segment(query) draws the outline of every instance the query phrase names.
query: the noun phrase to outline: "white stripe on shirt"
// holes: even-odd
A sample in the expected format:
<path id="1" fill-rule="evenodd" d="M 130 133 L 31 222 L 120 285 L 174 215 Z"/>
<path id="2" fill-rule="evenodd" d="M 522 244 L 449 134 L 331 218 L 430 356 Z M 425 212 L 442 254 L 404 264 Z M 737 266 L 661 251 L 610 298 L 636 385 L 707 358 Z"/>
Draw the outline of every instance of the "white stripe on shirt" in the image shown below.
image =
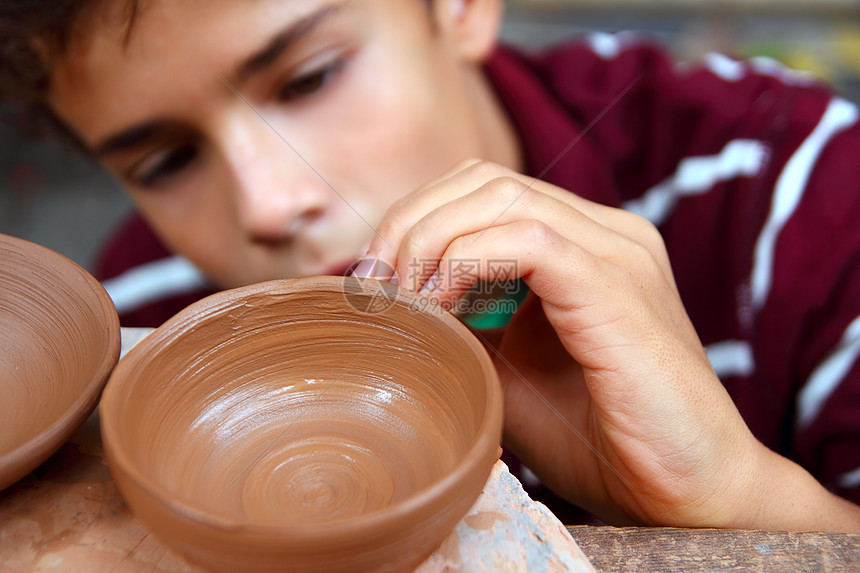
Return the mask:
<path id="1" fill-rule="evenodd" d="M 860 467 L 850 472 L 844 474 L 839 478 L 839 482 L 840 486 L 846 489 L 852 489 L 860 486 Z"/>
<path id="2" fill-rule="evenodd" d="M 772 58 L 764 56 L 757 56 L 748 60 L 750 66 L 754 72 L 758 74 L 775 78 L 787 85 L 796 86 L 809 86 L 817 83 L 821 83 L 822 80 L 812 73 L 808 71 L 792 69 L 781 62 Z"/>
<path id="3" fill-rule="evenodd" d="M 720 53 L 709 53 L 704 56 L 704 66 L 715 75 L 727 82 L 735 83 L 746 77 L 747 71 L 745 64 Z"/>
<path id="4" fill-rule="evenodd" d="M 748 342 L 735 340 L 728 340 L 709 345 L 705 348 L 708 358 L 717 375 L 721 379 L 733 376 L 748 377 L 754 372 L 755 366 L 752 348 Z"/>
<path id="5" fill-rule="evenodd" d="M 605 60 L 610 60 L 615 59 L 622 50 L 622 43 L 616 35 L 603 32 L 597 32 L 586 35 L 586 40 L 593 52 Z"/>
<path id="6" fill-rule="evenodd" d="M 594 53 L 604 60 L 612 60 L 616 58 L 623 52 L 631 47 L 635 44 L 641 43 L 643 37 L 641 34 L 631 31 L 621 31 L 616 33 L 596 32 L 589 33 L 585 37 L 586 42 Z"/>
<path id="7" fill-rule="evenodd" d="M 828 143 L 842 131 L 856 123 L 858 119 L 858 109 L 854 104 L 840 98 L 833 98 L 817 126 L 788 161 L 776 184 L 771 203 L 771 210 L 755 246 L 751 283 L 752 306 L 756 311 L 763 307 L 771 288 L 775 249 L 779 234 L 796 209 L 803 196 L 807 183 L 821 153 Z"/>
<path id="8" fill-rule="evenodd" d="M 796 425 L 801 429 L 809 425 L 820 412 L 824 404 L 837 388 L 860 355 L 860 316 L 848 326 L 836 348 L 829 355 L 813 372 L 809 379 L 799 392 L 797 400 L 797 414 Z"/>
<path id="9" fill-rule="evenodd" d="M 778 61 L 768 57 L 758 56 L 745 61 L 738 61 L 720 53 L 709 53 L 704 56 L 703 61 L 705 68 L 718 77 L 729 83 L 737 83 L 752 73 L 777 79 L 783 84 L 793 86 L 807 86 L 823 81 L 811 72 L 793 69 Z"/>
<path id="10" fill-rule="evenodd" d="M 172 296 L 187 293 L 206 286 L 207 282 L 202 272 L 186 259 L 177 255 L 145 264 L 131 269 L 116 277 L 103 281 L 103 286 L 113 301 L 120 315 L 149 303 Z"/>
<path id="11" fill-rule="evenodd" d="M 745 176 L 750 177 L 759 173 L 768 155 L 766 146 L 760 141 L 739 139 L 728 142 L 719 154 L 712 156 L 689 157 L 681 160 L 675 173 L 666 180 L 645 192 L 642 197 L 625 202 L 622 207 L 646 218 L 657 226 L 663 223 L 673 210 L 679 197 L 706 193 L 718 183 Z"/>

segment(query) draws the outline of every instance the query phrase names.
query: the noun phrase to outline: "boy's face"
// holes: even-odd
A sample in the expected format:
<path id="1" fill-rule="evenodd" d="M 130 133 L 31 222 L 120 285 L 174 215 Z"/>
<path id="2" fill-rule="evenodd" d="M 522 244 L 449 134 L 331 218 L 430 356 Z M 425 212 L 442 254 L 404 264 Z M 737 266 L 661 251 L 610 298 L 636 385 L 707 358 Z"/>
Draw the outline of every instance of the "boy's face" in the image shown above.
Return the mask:
<path id="1" fill-rule="evenodd" d="M 271 279 L 341 272 L 353 261 L 388 207 L 398 198 L 471 156 L 487 157 L 489 145 L 475 107 L 475 61 L 463 56 L 452 34 L 436 26 L 422 0 L 153 0 L 144 2 L 124 46 L 124 2 L 111 3 L 86 15 L 86 37 L 75 41 L 54 72 L 50 104 L 112 173 L 119 177 L 146 218 L 169 247 L 193 260 L 218 285 L 230 287 Z"/>

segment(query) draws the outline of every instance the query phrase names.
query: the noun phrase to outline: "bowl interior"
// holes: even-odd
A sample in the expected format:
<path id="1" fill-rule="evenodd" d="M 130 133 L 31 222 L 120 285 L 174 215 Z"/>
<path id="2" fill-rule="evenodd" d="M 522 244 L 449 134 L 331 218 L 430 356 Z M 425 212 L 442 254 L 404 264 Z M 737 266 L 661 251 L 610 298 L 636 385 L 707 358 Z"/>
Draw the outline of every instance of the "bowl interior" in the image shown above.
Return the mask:
<path id="1" fill-rule="evenodd" d="M 16 238 L 0 235 L 0 367 L 3 398 L 0 402 L 0 487 L 8 485 L 33 469 L 58 448 L 93 409 L 109 372 L 118 358 L 120 346 L 119 324 L 114 306 L 98 282 L 79 266 L 51 250 Z"/>
<path id="2" fill-rule="evenodd" d="M 283 281 L 222 293 L 187 309 L 146 339 L 121 362 L 108 387 L 101 414 L 119 465 L 149 487 L 200 512 L 237 522 L 278 525 L 320 524 L 371 514 L 417 495 L 461 466 L 488 422 L 494 378 L 492 367 L 479 343 L 454 325 L 455 319 L 412 307 L 413 298 L 398 293 L 383 311 L 370 311 L 342 278 Z"/>

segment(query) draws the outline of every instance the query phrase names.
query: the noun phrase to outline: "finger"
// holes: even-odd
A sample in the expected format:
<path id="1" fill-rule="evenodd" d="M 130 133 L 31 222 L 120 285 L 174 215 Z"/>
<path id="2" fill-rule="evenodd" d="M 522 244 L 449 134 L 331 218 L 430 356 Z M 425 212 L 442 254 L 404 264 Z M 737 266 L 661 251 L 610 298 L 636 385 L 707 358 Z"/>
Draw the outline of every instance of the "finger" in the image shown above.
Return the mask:
<path id="1" fill-rule="evenodd" d="M 502 207 L 496 212 L 496 216 L 501 215 L 504 210 L 520 199 L 527 189 L 531 189 L 546 194 L 572 206 L 597 222 L 624 234 L 632 221 L 640 217 L 629 212 L 590 201 L 581 197 L 573 190 L 567 190 L 491 162 L 472 159 L 461 163 L 440 177 L 430 182 L 403 200 L 398 202 L 389 212 L 408 225 L 412 224 L 435 207 L 469 193 L 496 178 L 511 178 L 521 182 L 520 194 L 509 198 L 511 203 Z M 396 228 L 392 228 L 390 233 L 380 233 L 383 237 L 388 236 L 395 240 L 398 236 Z"/>
<path id="2" fill-rule="evenodd" d="M 602 258 L 620 258 L 633 247 L 630 239 L 594 221 L 567 203 L 525 186 L 519 179 L 505 177 L 493 179 L 475 191 L 444 204 L 423 217 L 404 235 L 395 263 L 401 286 L 415 290 L 422 286 L 436 269 L 437 261 L 456 237 L 472 235 L 475 241 L 485 240 L 483 232 L 492 226 L 504 225 L 519 220 L 540 220 L 563 236 Z"/>
<path id="3" fill-rule="evenodd" d="M 453 240 L 441 255 L 437 269 L 420 289 L 420 294 L 444 306 L 449 306 L 479 280 L 510 280 L 522 278 L 530 285 L 535 295 L 551 304 L 567 307 L 574 306 L 574 302 L 568 299 L 573 291 L 587 300 L 594 287 L 589 285 L 604 263 L 597 256 L 561 235 L 542 221 L 532 219 L 515 221 L 483 230 L 479 240 L 476 233 L 460 236 Z M 472 265 L 465 273 L 462 261 L 467 261 Z"/>
<path id="4" fill-rule="evenodd" d="M 492 180 L 501 177 L 514 177 L 524 181 L 528 179 L 511 170 L 490 162 L 475 160 L 470 160 L 462 163 L 444 175 L 398 201 L 388 210 L 377 228 L 377 235 L 371 243 L 366 257 L 383 261 L 392 267 L 403 237 L 413 225 L 428 213 L 436 208 L 471 192 Z M 389 278 L 376 275 L 375 278 Z"/>
<path id="5" fill-rule="evenodd" d="M 641 244 L 656 258 L 669 281 L 673 281 L 671 270 L 661 237 L 653 225 L 637 215 L 621 210 L 600 205 L 584 199 L 568 191 L 488 162 L 471 160 L 459 165 L 444 175 L 418 191 L 397 202 L 387 213 L 380 225 L 378 234 L 367 249 L 367 258 L 384 261 L 383 269 L 396 267 L 396 255 L 400 252 L 403 239 L 410 229 L 429 213 L 445 204 L 470 193 L 496 179 L 515 180 L 521 185 L 518 192 L 506 195 L 504 200 L 489 208 L 484 204 L 478 212 L 485 213 L 484 222 L 500 219 L 533 191 L 544 194 L 572 207 L 596 222 L 621 234 Z M 376 278 L 387 279 L 391 276 L 375 273 Z"/>
<path id="6" fill-rule="evenodd" d="M 548 318 L 570 354 L 584 366 L 600 371 L 608 364 L 634 364 L 653 360 L 647 345 L 654 337 L 654 326 L 669 321 L 689 331 L 688 323 L 673 316 L 684 309 L 675 293 L 662 277 L 658 266 L 643 249 L 634 249 L 627 256 L 635 262 L 605 260 L 560 234 L 543 222 L 535 220 L 518 220 L 513 222 L 488 228 L 477 241 L 474 235 L 461 236 L 453 241 L 443 254 L 436 272 L 422 286 L 420 294 L 449 309 L 478 280 L 523 278 L 533 293 L 541 299 Z M 470 261 L 474 271 L 462 274 L 457 262 Z M 638 274 L 630 272 L 630 266 L 639 268 Z M 683 335 L 694 337 L 694 330 Z"/>

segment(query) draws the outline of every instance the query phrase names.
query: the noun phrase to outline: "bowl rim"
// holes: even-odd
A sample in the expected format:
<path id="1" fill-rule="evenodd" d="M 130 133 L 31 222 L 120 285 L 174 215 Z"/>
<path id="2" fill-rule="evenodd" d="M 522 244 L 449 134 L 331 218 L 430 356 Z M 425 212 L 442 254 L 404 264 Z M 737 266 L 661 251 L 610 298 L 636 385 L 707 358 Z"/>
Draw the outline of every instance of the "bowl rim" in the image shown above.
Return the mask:
<path id="1" fill-rule="evenodd" d="M 35 252 L 41 254 L 50 264 L 43 267 L 45 271 L 57 275 L 57 269 L 64 268 L 77 273 L 88 288 L 85 292 L 79 289 L 74 292 L 80 299 L 90 299 L 102 314 L 102 324 L 105 330 L 106 345 L 104 355 L 90 379 L 81 389 L 80 394 L 59 417 L 37 435 L 14 449 L 0 455 L 0 469 L 17 466 L 30 468 L 14 481 L 17 481 L 35 469 L 59 448 L 95 408 L 110 374 L 119 359 L 121 348 L 120 324 L 116 307 L 101 283 L 82 267 L 70 259 L 45 246 L 5 234 L 0 234 L 0 248 L 17 251 L 23 258 L 32 259 Z M 29 457 L 34 461 L 28 462 Z"/>
<path id="2" fill-rule="evenodd" d="M 442 499 L 478 466 L 486 464 L 491 468 L 488 458 L 497 459 L 500 451 L 503 409 L 502 392 L 497 372 L 485 348 L 470 330 L 456 318 L 436 305 L 418 311 L 427 314 L 432 314 L 467 344 L 485 372 L 484 381 L 487 399 L 477 432 L 478 438 L 464 454 L 461 462 L 449 474 L 394 504 L 366 514 L 327 522 L 305 524 L 265 524 L 246 519 L 229 518 L 171 497 L 165 488 L 147 476 L 129 459 L 129 455 L 117 445 L 117 431 L 114 413 L 116 404 L 121 401 L 122 381 L 152 348 L 186 330 L 191 317 L 200 316 L 226 308 L 225 304 L 258 294 L 288 294 L 312 289 L 343 293 L 345 288 L 358 294 L 363 292 L 356 281 L 347 277 L 320 276 L 306 278 L 273 280 L 219 292 L 191 304 L 155 330 L 121 359 L 108 380 L 100 406 L 100 420 L 103 446 L 112 470 L 117 467 L 124 477 L 171 512 L 222 533 L 245 534 L 263 538 L 276 538 L 282 541 L 285 535 L 296 541 L 344 535 L 358 528 L 370 530 L 393 525 L 403 515 L 421 511 Z M 395 297 L 397 304 L 412 303 L 424 297 L 386 282 L 371 281 Z"/>

